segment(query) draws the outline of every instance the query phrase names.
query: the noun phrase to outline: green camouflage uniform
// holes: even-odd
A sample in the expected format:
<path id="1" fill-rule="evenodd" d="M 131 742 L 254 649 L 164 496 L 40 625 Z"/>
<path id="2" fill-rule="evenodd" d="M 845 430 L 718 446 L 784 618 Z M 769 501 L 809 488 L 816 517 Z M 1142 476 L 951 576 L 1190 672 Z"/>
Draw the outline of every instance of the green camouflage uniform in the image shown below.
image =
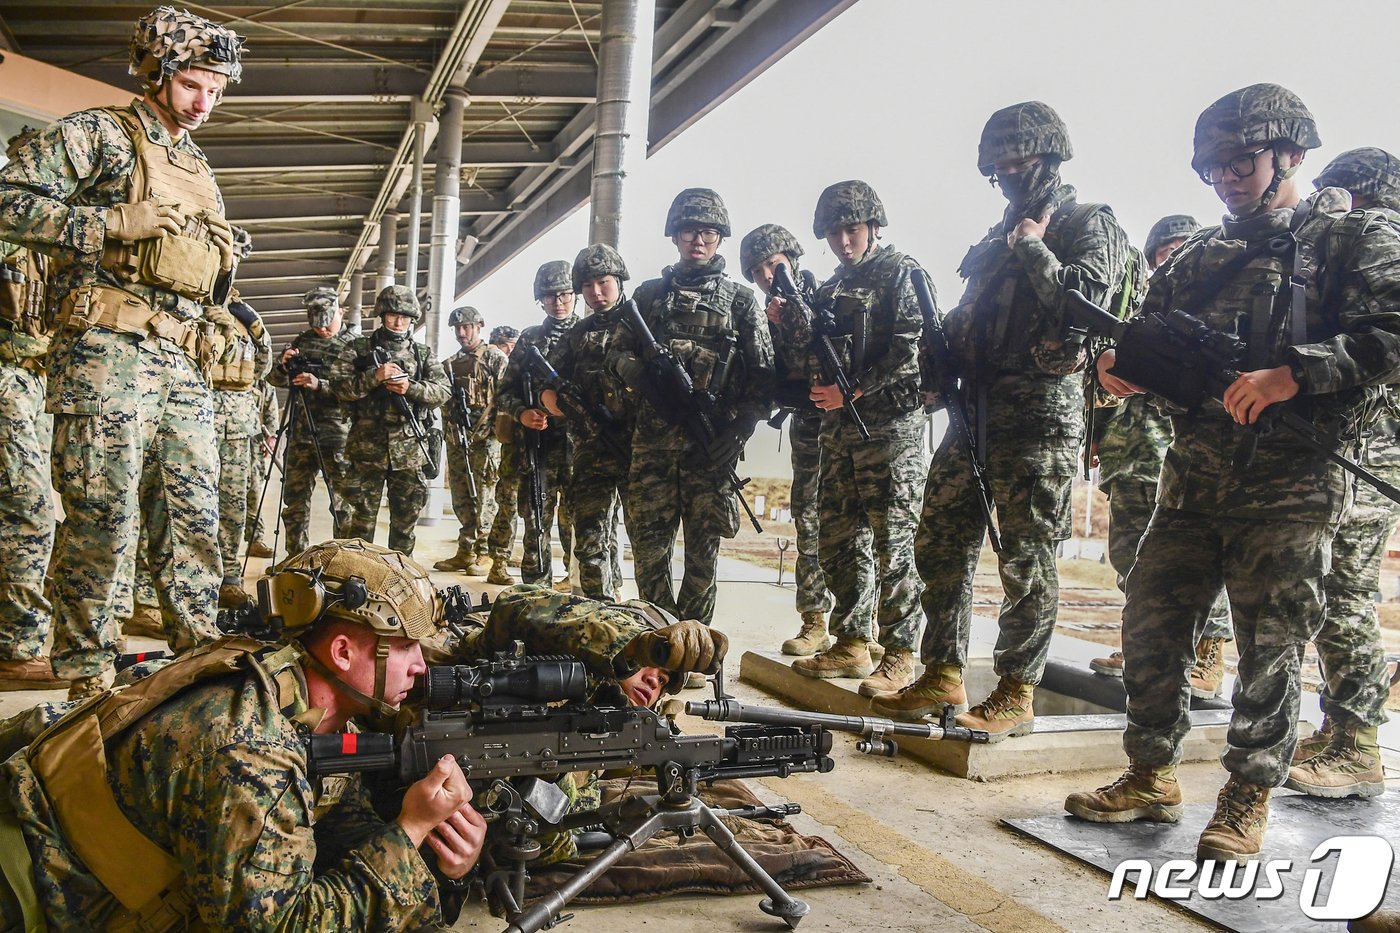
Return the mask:
<path id="1" fill-rule="evenodd" d="M 1004 219 L 967 253 L 959 270 L 967 283 L 961 302 L 949 313 L 945 324 L 955 364 L 964 383 L 969 426 L 985 438 L 980 450 L 1003 544 L 998 566 L 1004 593 L 994 665 L 996 674 L 1027 685 L 1040 682 L 1054 629 L 1058 597 L 1056 545 L 1071 533 L 1070 492 L 1084 430 L 1083 350 L 1074 342 L 1057 347 L 1066 289 L 1075 288 L 1102 305 L 1123 278 L 1130 244 L 1109 209 L 1076 213 L 1074 187 L 1059 183 L 1037 204 L 1021 212 L 1008 207 Z M 935 455 L 928 476 L 916 545 L 919 573 L 925 584 L 922 602 L 927 623 L 921 649 L 923 663 L 966 666 L 974 572 L 986 530 L 962 435 L 948 432 Z M 1035 216 L 1052 215 L 1044 237 L 1024 237 L 1010 250 L 1006 237 L 1023 216 Z"/>
<path id="2" fill-rule="evenodd" d="M 441 923 L 437 886 L 421 855 L 398 824 L 379 819 L 354 774 L 317 780 L 308 775 L 306 743 L 311 728 L 295 718 L 307 709 L 304 695 L 283 710 L 265 688 L 262 676 L 234 674 L 203 682 L 168 700 L 107 746 L 108 779 L 119 808 L 137 829 L 180 862 L 199 928 L 255 930 L 389 930 L 430 928 Z M 13 808 L 30 851 L 42 853 L 33 881 L 50 930 L 99 930 L 113 915 L 119 905 L 76 855 L 57 825 L 47 797 L 23 752 L 0 765 L 0 782 L 5 806 Z M 6 929 L 20 929 L 12 899 L 0 896 L 0 920 Z"/>
<path id="3" fill-rule="evenodd" d="M 210 393 L 195 363 L 167 339 L 95 328 L 63 328 L 55 335 L 49 358 L 47 410 L 55 416 L 52 479 L 62 501 L 66 529 L 58 538 L 50 570 L 54 583 L 54 667 L 57 675 L 70 680 L 98 675 L 109 666 L 119 633 L 113 614 L 119 568 L 136 544 L 136 524 L 142 519 L 150 526 L 151 558 L 164 614 L 173 621 L 181 649 L 215 637 L 214 614 L 220 567 L 217 539 L 216 449 Z M 104 246 L 106 209 L 127 201 L 136 152 L 125 128 L 106 110 L 86 110 L 67 116 L 19 147 L 12 161 L 0 168 L 0 236 L 53 257 L 53 300 L 60 302 L 81 286 L 96 284 L 119 287 L 186 323 L 201 317 L 200 304 L 159 287 L 118 281 L 97 263 Z M 138 100 L 127 109 L 144 125 L 151 142 L 204 162 L 204 156 L 187 134 L 173 142 L 150 107 Z"/>
<path id="4" fill-rule="evenodd" d="M 260 393 L 257 387 L 271 363 L 270 337 L 263 330 L 256 339 L 237 323 L 238 349 L 230 348 L 231 352 L 252 355 L 255 362 L 254 385 L 245 389 L 213 389 L 213 400 L 219 459 L 219 540 L 223 581 L 236 584 L 241 581 L 239 554 L 242 545 L 249 489 L 253 484 L 250 477 L 251 461 L 250 439 L 259 432 Z"/>
<path id="5" fill-rule="evenodd" d="M 509 558 L 514 540 L 519 509 L 520 476 L 517 464 L 516 443 L 501 443 L 500 471 L 495 490 L 497 510 L 488 534 L 486 550 L 489 557 L 504 567 Z"/>
<path id="6" fill-rule="evenodd" d="M 287 554 L 298 554 L 309 546 L 310 502 L 323 462 L 340 510 L 334 522 L 338 535 L 347 536 L 348 505 L 345 448 L 350 425 L 345 409 L 331 385 L 332 373 L 351 357 L 350 344 L 353 334 L 345 327 L 337 334 L 325 339 L 311 329 L 302 332 L 289 344 L 308 360 L 321 363 L 316 375 L 321 381 L 317 390 L 297 388 L 298 402 L 294 407 L 289 400 L 286 418 L 295 415 L 295 422 L 287 424 L 284 440 L 283 500 L 282 521 L 287 534 Z M 278 388 L 290 388 L 289 375 L 280 360 L 268 374 L 267 381 Z M 315 425 L 314 436 L 309 425 Z"/>
<path id="7" fill-rule="evenodd" d="M 682 618 L 710 622 L 714 612 L 720 540 L 737 534 L 740 510 L 727 478 L 734 461 L 714 464 L 683 426 L 668 423 L 646 400 L 638 408 L 626 505 L 637 586 L 641 597 Z M 693 268 L 678 264 L 667 268 L 661 278 L 643 282 L 634 292 L 635 303 L 656 340 L 686 365 L 697 390 L 705 392 L 722 343 L 727 336 L 734 339 L 732 359 L 717 405 L 717 430 L 732 422 L 745 438 L 769 411 L 774 362 L 765 313 L 750 290 L 724 275 L 724 259 L 716 255 L 709 263 Z M 643 363 L 638 339 L 626 325 L 618 330 L 608 354 L 608 368 L 628 385 L 635 385 Z M 684 527 L 684 573 L 678 596 L 672 588 L 672 561 L 676 533 Z"/>
<path id="8" fill-rule="evenodd" d="M 1258 434 L 1236 428 L 1221 406 L 1211 401 L 1197 415 L 1173 414 L 1174 439 L 1166 455 L 1155 513 L 1127 582 L 1124 616 L 1125 685 L 1128 695 L 1128 724 L 1123 743 L 1131 759 L 1156 766 L 1177 762 L 1189 723 L 1187 675 L 1208 607 L 1223 585 L 1229 595 L 1240 658 L 1224 764 L 1238 779 L 1274 787 L 1285 781 L 1295 743 L 1303 649 L 1323 624 L 1324 578 L 1330 562 L 1332 536 L 1350 495 L 1341 469 L 1282 430 Z M 1316 247 L 1306 255 L 1306 334 L 1291 335 L 1287 314 L 1274 314 L 1274 301 L 1293 271 L 1267 245 L 1288 231 L 1295 212 L 1282 208 L 1200 231 L 1154 275 L 1143 313 L 1183 307 L 1216 330 L 1250 335 L 1252 319 L 1281 321 L 1265 328 L 1267 345 L 1252 347 L 1247 371 L 1287 364 L 1301 367 L 1305 377 L 1296 405 L 1326 434 L 1336 434 L 1360 397 L 1359 387 L 1396 380 L 1400 348 L 1400 236 L 1381 214 L 1345 213 L 1348 197 L 1326 188 L 1314 196 L 1311 217 L 1295 234 Z M 1241 439 L 1257 437 L 1257 448 L 1246 471 L 1232 468 Z M 1250 259 L 1221 282 L 1218 270 L 1248 251 Z"/>
<path id="9" fill-rule="evenodd" d="M 54 542 L 54 520 L 49 471 L 52 418 L 45 410 L 43 358 L 49 344 L 40 321 L 10 321 L 7 306 L 0 309 L 0 548 L 6 556 L 0 563 L 0 661 L 23 661 L 44 656 L 45 643 L 49 636 L 52 608 L 44 593 L 44 579 Z M 27 297 L 35 267 L 26 260 L 26 251 L 0 240 L 0 261 L 26 274 L 26 285 L 13 291 L 18 303 Z"/>
<path id="10" fill-rule="evenodd" d="M 1172 438 L 1170 418 L 1145 395 L 1126 398 L 1117 408 L 1104 411 L 1105 422 L 1098 445 L 1099 485 L 1109 500 L 1108 555 L 1121 591 L 1134 561 L 1138 545 L 1154 510 L 1161 464 Z M 1212 604 L 1202 638 L 1229 640 L 1233 638 L 1227 597 L 1222 592 Z"/>
<path id="11" fill-rule="evenodd" d="M 244 540 L 250 543 L 260 541 L 262 537 L 262 520 L 259 512 L 265 480 L 271 467 L 271 453 L 266 443 L 276 435 L 280 419 L 280 406 L 276 392 L 270 383 L 263 381 L 254 390 L 257 397 L 258 423 L 249 439 L 250 455 L 249 479 L 246 501 Z"/>
<path id="12" fill-rule="evenodd" d="M 507 362 L 506 356 L 492 345 L 483 343 L 473 350 L 462 349 L 444 362 L 444 367 L 459 382 L 477 387 L 468 391 L 473 426 L 468 433 L 468 448 L 465 452 L 458 442 L 457 431 L 449 425 L 446 432 L 448 480 L 454 512 L 460 524 L 457 547 L 460 554 L 483 558 L 487 556 L 487 537 L 497 510 L 495 495 L 500 473 L 501 446 L 495 436 L 490 414 L 494 409 L 494 399 Z M 468 462 L 476 484 L 477 498 L 472 500 L 464 466 Z"/>
<path id="13" fill-rule="evenodd" d="M 550 319 L 522 331 L 502 377 L 495 407 L 513 420 L 514 444 L 514 466 L 518 479 L 517 509 L 524 522 L 526 537 L 520 577 L 527 583 L 552 584 L 551 526 L 557 523 L 566 570 L 573 550 L 573 520 L 568 496 L 571 453 L 565 420 L 551 415 L 549 427 L 540 434 L 540 453 L 545 466 L 545 514 L 542 518 L 544 563 L 540 564 L 540 554 L 530 530 L 535 521 L 528 487 L 529 479 L 524 440 L 529 429 L 519 422 L 519 415 L 530 406 L 524 395 L 524 371 L 520 355 L 525 347 L 536 346 L 547 359 L 558 344 L 580 320 L 573 312 L 561 320 Z M 508 554 L 511 542 L 507 539 L 501 543 L 499 553 Z M 498 552 L 497 538 L 493 533 L 491 548 L 494 557 Z M 509 528 L 513 536 L 513 516 Z"/>
<path id="14" fill-rule="evenodd" d="M 445 371 L 427 347 L 414 341 L 411 332 L 399 335 L 380 327 L 371 334 L 353 339 L 346 356 L 335 362 L 331 372 L 332 390 L 336 397 L 350 405 L 352 422 L 344 453 L 348 466 L 345 500 L 349 519 L 341 536 L 373 541 L 381 501 L 386 489 L 390 512 L 388 547 L 411 557 L 416 539 L 415 526 L 429 498 L 422 470 L 426 462 L 421 446 L 409 433 L 405 422 L 389 392 L 375 379 L 372 352 L 379 348 L 411 378 L 405 399 L 412 405 L 425 432 L 437 430 L 434 412 L 450 397 Z"/>
<path id="15" fill-rule="evenodd" d="M 603 441 L 572 421 L 567 422 L 572 460 L 572 481 L 567 494 L 573 521 L 574 547 L 582 595 L 595 599 L 616 599 L 621 589 L 619 544 L 615 530 L 618 506 L 627 502 L 630 459 L 620 461 Z M 562 377 L 576 386 L 589 410 L 608 410 L 612 422 L 600 427 L 623 452 L 630 454 L 636 402 L 630 392 L 605 367 L 607 352 L 616 334 L 623 296 L 612 308 L 590 312 L 557 343 L 547 359 Z M 628 521 L 628 512 L 623 508 L 623 521 Z"/>

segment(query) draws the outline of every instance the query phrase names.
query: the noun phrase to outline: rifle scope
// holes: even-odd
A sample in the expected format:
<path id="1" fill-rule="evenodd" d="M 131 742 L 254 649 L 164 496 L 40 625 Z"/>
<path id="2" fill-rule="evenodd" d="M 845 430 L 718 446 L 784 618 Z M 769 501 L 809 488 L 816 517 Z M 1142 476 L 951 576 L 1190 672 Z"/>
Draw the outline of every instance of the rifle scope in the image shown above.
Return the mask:
<path id="1" fill-rule="evenodd" d="M 571 660 L 552 658 L 548 659 L 528 659 L 517 665 L 505 667 L 497 663 L 429 667 L 423 680 L 423 698 L 425 707 L 434 710 L 459 708 L 488 702 L 495 706 L 511 701 L 530 704 L 585 700 L 586 692 L 586 672 L 582 663 Z"/>

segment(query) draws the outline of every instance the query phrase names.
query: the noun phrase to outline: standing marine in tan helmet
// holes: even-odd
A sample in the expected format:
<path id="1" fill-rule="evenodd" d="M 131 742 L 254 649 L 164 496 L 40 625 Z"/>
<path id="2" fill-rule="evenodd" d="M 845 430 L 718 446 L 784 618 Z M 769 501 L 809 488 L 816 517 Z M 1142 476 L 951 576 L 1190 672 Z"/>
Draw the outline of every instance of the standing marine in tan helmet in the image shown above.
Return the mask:
<path id="1" fill-rule="evenodd" d="M 240 80 L 242 39 L 226 28 L 189 13 L 162 6 L 136 22 L 128 70 L 142 82 L 142 96 L 126 107 L 85 110 L 65 117 L 20 146 L 0 172 L 0 238 L 36 249 L 52 257 L 52 297 L 59 318 L 50 356 L 47 408 L 55 416 L 53 476 L 66 519 L 49 568 L 54 585 L 54 668 L 76 698 L 100 690 L 114 658 L 118 629 L 112 610 L 121 566 L 132 561 L 139 521 L 149 530 L 149 560 L 174 648 L 186 649 L 216 636 L 214 612 L 220 573 L 217 533 L 216 453 L 210 395 L 201 371 L 213 351 L 198 326 L 203 306 L 226 301 L 236 260 L 234 238 L 213 173 L 189 134 L 207 120 L 229 84 Z"/>

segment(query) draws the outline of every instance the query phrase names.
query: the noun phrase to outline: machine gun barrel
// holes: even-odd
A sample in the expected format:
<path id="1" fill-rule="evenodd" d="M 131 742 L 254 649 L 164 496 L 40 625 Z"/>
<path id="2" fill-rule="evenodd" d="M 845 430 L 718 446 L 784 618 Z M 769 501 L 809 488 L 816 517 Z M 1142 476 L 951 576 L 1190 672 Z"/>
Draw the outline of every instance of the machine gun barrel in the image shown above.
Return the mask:
<path id="1" fill-rule="evenodd" d="M 863 753 L 891 757 L 897 753 L 897 744 L 887 736 L 902 735 L 946 741 L 989 742 L 989 735 L 986 731 L 969 729 L 957 724 L 949 706 L 938 724 L 923 722 L 901 722 L 878 717 L 848 716 L 782 708 L 749 705 L 729 700 L 710 700 L 685 703 L 685 713 L 710 721 L 745 722 L 773 725 L 809 725 L 839 731 L 859 734 L 865 738 L 856 747 Z"/>

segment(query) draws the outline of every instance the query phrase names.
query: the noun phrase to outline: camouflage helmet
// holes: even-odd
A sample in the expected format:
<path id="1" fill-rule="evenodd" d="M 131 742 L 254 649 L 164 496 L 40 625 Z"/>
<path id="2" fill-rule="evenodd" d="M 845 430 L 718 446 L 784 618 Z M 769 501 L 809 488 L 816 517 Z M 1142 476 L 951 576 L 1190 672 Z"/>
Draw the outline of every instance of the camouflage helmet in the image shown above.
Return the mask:
<path id="1" fill-rule="evenodd" d="M 375 316 L 380 317 L 390 313 L 406 315 L 415 321 L 420 320 L 422 313 L 418 300 L 411 289 L 406 286 L 398 285 L 390 285 L 380 291 L 375 300 L 374 309 Z"/>
<path id="2" fill-rule="evenodd" d="M 688 188 L 681 191 L 673 200 L 666 217 L 665 236 L 674 237 L 687 225 L 714 227 L 724 237 L 731 236 L 731 231 L 728 212 L 720 195 L 711 188 Z"/>
<path id="3" fill-rule="evenodd" d="M 274 574 L 259 583 L 259 594 L 264 614 L 270 619 L 280 619 L 284 635 L 292 638 L 324 619 L 345 621 L 365 626 L 378 634 L 421 639 L 436 635 L 444 606 L 424 567 L 399 553 L 356 538 L 331 541 L 312 547 L 286 561 Z"/>
<path id="4" fill-rule="evenodd" d="M 241 81 L 241 55 L 245 39 L 229 29 L 204 18 L 169 6 L 160 6 L 136 22 L 129 46 L 129 73 L 140 78 L 150 86 L 158 85 L 181 70 L 196 67 L 225 75 L 232 84 Z"/>
<path id="5" fill-rule="evenodd" d="M 1073 151 L 1066 125 L 1053 108 L 1041 101 L 1028 101 L 1005 107 L 993 113 L 984 126 L 978 145 L 977 164 L 980 172 L 985 176 L 993 176 L 995 162 L 1041 156 L 1054 156 L 1063 162 L 1073 158 Z"/>
<path id="6" fill-rule="evenodd" d="M 769 257 L 778 253 L 785 253 L 794 262 L 804 254 L 804 250 L 790 231 L 784 227 L 776 224 L 763 224 L 745 235 L 740 244 L 740 260 L 741 272 L 749 282 L 755 281 L 751 270 Z"/>
<path id="7" fill-rule="evenodd" d="M 571 265 L 566 261 L 560 260 L 545 262 L 537 270 L 533 284 L 534 298 L 539 301 L 547 296 L 573 290 Z"/>
<path id="8" fill-rule="evenodd" d="M 1334 158 L 1313 181 L 1316 188 L 1341 187 L 1354 195 L 1365 195 L 1380 205 L 1393 207 L 1400 203 L 1400 160 L 1381 148 L 1364 147 L 1346 151 Z"/>
<path id="9" fill-rule="evenodd" d="M 870 185 L 860 180 L 847 180 L 830 185 L 820 194 L 814 214 L 813 229 L 815 236 L 824 239 L 830 229 L 857 223 L 874 223 L 880 227 L 888 226 L 888 219 L 881 200 Z"/>
<path id="10" fill-rule="evenodd" d="M 476 308 L 469 306 L 462 306 L 453 310 L 448 316 L 448 326 L 453 328 L 464 325 L 484 325 L 484 319 L 481 314 Z"/>
<path id="11" fill-rule="evenodd" d="M 1304 150 L 1318 148 L 1321 144 L 1313 114 L 1294 93 L 1276 84 L 1259 83 L 1231 92 L 1213 103 L 1197 118 L 1194 131 L 1192 167 L 1198 174 L 1205 171 L 1212 159 L 1223 152 L 1235 149 L 1259 147 L 1280 140 L 1290 141 Z"/>
<path id="12" fill-rule="evenodd" d="M 575 291 L 580 293 L 584 282 L 610 275 L 615 276 L 620 284 L 628 280 L 629 276 L 625 263 L 620 255 L 612 246 L 600 243 L 587 246 L 577 254 L 572 267 L 572 283 Z"/>
<path id="13" fill-rule="evenodd" d="M 1154 223 L 1149 232 L 1143 252 L 1150 263 L 1158 247 L 1175 239 L 1184 239 L 1200 228 L 1200 224 L 1190 215 L 1175 214 L 1165 216 Z"/>
<path id="14" fill-rule="evenodd" d="M 19 131 L 8 139 L 6 143 L 5 153 L 7 159 L 15 158 L 18 149 L 31 138 L 38 135 L 40 131 L 38 127 L 28 125 L 24 125 Z"/>
<path id="15" fill-rule="evenodd" d="M 519 335 L 519 330 L 509 325 L 499 325 L 491 331 L 490 335 L 489 342 L 493 344 L 500 344 L 512 340 L 517 339 Z"/>

